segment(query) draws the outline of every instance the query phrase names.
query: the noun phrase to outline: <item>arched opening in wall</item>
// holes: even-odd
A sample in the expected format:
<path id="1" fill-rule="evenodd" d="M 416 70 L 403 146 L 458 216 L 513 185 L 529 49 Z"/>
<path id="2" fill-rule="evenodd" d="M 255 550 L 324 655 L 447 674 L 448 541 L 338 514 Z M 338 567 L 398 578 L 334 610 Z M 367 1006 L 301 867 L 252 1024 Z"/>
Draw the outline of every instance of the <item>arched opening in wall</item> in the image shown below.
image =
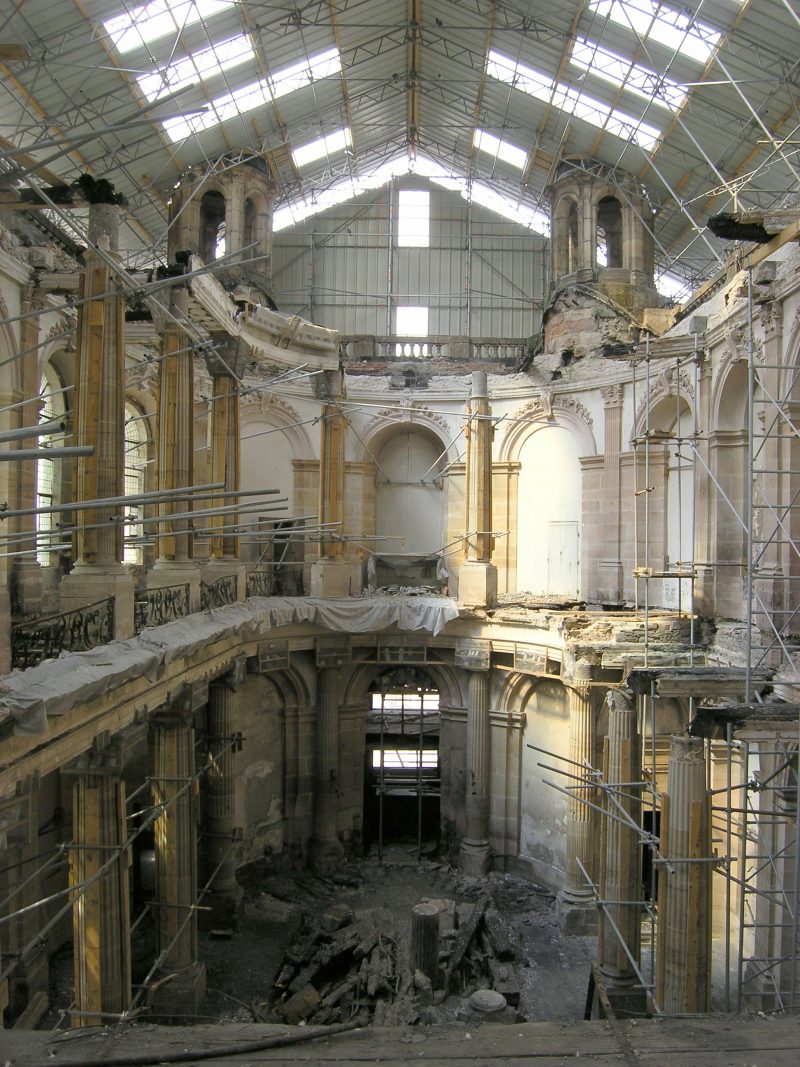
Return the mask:
<path id="1" fill-rule="evenodd" d="M 67 414 L 62 384 L 54 368 L 48 364 L 40 380 L 41 407 L 38 420 L 40 424 L 64 422 Z M 38 509 L 45 509 L 62 502 L 62 487 L 61 476 L 63 464 L 47 458 L 39 458 L 36 464 L 36 505 Z M 58 558 L 59 544 L 66 544 L 59 533 L 60 523 L 58 513 L 39 510 L 36 517 L 37 543 L 37 560 L 41 566 L 55 565 Z M 67 433 L 61 431 L 39 438 L 39 446 L 43 448 L 64 446 Z"/>
<path id="2" fill-rule="evenodd" d="M 611 268 L 617 268 L 622 267 L 622 212 L 620 202 L 614 197 L 609 196 L 599 199 L 597 206 L 597 222 L 596 226 L 597 246 L 597 263 Z"/>
<path id="3" fill-rule="evenodd" d="M 207 263 L 219 258 L 225 254 L 225 232 L 226 222 L 225 199 L 223 195 L 214 189 L 203 195 L 200 205 L 200 256 Z"/>
<path id="4" fill-rule="evenodd" d="M 573 202 L 570 206 L 567 219 L 567 273 L 573 273 L 579 269 L 578 244 L 578 213 L 577 204 Z"/>
<path id="5" fill-rule="evenodd" d="M 375 455 L 377 480 L 376 507 L 376 532 L 377 536 L 376 579 L 379 586 L 390 584 L 415 585 L 435 583 L 439 559 L 444 545 L 445 497 L 442 473 L 445 462 L 443 455 L 444 447 L 439 438 L 425 428 L 403 426 L 383 440 Z"/>
<path id="6" fill-rule="evenodd" d="M 125 403 L 124 466 L 124 496 L 134 496 L 142 494 L 145 490 L 145 480 L 147 464 L 147 439 L 146 416 L 137 408 L 129 403 Z M 141 521 L 144 507 L 140 504 L 126 507 L 126 520 L 123 527 L 123 562 L 130 564 L 142 564 L 144 557 L 144 527 Z"/>
<path id="7" fill-rule="evenodd" d="M 439 693 L 430 677 L 422 670 L 408 666 L 386 669 L 369 688 L 366 725 L 364 792 L 364 849 L 368 852 L 374 849 L 380 857 L 386 845 L 416 846 L 419 855 L 436 853 L 439 843 L 440 803 L 439 732 L 440 728 Z"/>
<path id="8" fill-rule="evenodd" d="M 574 600 L 580 596 L 580 536 L 582 483 L 578 439 L 563 426 L 543 425 L 527 438 L 520 451 L 518 522 L 519 537 L 517 589 L 536 595 L 556 597 Z"/>

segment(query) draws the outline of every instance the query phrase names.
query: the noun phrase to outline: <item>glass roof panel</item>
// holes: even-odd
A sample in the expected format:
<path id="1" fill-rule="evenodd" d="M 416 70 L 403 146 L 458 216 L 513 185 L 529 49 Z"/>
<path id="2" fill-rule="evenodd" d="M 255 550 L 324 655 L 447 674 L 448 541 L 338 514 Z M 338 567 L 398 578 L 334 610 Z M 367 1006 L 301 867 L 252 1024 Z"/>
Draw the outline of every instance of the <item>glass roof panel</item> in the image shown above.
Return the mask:
<path id="1" fill-rule="evenodd" d="M 208 79 L 256 57 L 248 34 L 243 34 L 221 42 L 157 71 L 142 76 L 137 79 L 140 88 L 150 103 L 200 79 Z"/>
<path id="2" fill-rule="evenodd" d="M 646 68 L 633 63 L 626 59 L 585 39 L 577 38 L 573 48 L 571 62 L 580 69 L 656 104 L 677 112 L 686 99 L 686 92 L 673 81 Z"/>
<path id="3" fill-rule="evenodd" d="M 527 159 L 527 152 L 507 141 L 502 140 L 485 130 L 476 129 L 474 134 L 473 143 L 476 148 L 522 170 L 525 166 Z"/>
<path id="4" fill-rule="evenodd" d="M 104 20 L 103 24 L 109 36 L 119 52 L 125 53 L 159 38 L 178 31 L 187 26 L 236 6 L 236 0 L 151 0 L 151 2 L 134 7 L 108 20 Z"/>
<path id="5" fill-rule="evenodd" d="M 632 31 L 644 42 L 651 41 L 658 43 L 683 56 L 704 64 L 710 59 L 716 46 L 721 38 L 721 34 L 694 18 L 691 12 L 675 10 L 662 4 L 657 6 L 650 0 L 590 0 L 588 9 Z"/>
<path id="6" fill-rule="evenodd" d="M 320 137 L 297 148 L 292 150 L 292 154 L 295 166 L 299 167 L 328 155 L 342 151 L 352 143 L 352 136 L 349 128 L 346 127 Z"/>

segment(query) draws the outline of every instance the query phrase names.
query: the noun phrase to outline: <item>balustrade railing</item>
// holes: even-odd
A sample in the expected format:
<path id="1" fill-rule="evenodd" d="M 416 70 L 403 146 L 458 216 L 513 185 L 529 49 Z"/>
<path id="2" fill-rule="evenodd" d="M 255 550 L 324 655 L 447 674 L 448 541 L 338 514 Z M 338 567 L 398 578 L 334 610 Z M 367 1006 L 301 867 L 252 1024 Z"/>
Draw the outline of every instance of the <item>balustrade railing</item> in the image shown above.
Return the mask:
<path id="1" fill-rule="evenodd" d="M 11 626 L 11 644 L 12 666 L 21 669 L 32 667 L 46 659 L 56 657 L 63 651 L 85 651 L 112 640 L 114 636 L 115 602 L 113 596 L 79 608 Z"/>
<path id="2" fill-rule="evenodd" d="M 272 577 L 269 571 L 263 570 L 252 570 L 247 572 L 246 579 L 246 596 L 251 597 L 256 596 L 267 597 L 272 594 Z"/>
<path id="3" fill-rule="evenodd" d="M 190 585 L 185 584 L 148 589 L 145 593 L 137 597 L 134 609 L 134 627 L 136 634 L 146 628 L 164 624 L 190 614 Z"/>
<path id="4" fill-rule="evenodd" d="M 236 575 L 232 574 L 223 576 L 210 583 L 201 582 L 200 598 L 202 611 L 204 611 L 236 603 L 238 599 L 238 588 Z"/>
<path id="5" fill-rule="evenodd" d="M 343 359 L 350 361 L 386 361 L 419 359 L 425 361 L 448 360 L 456 362 L 485 362 L 520 363 L 529 355 L 535 338 L 466 337 L 445 335 L 422 337 L 409 337 L 364 335 L 340 336 L 340 352 Z"/>

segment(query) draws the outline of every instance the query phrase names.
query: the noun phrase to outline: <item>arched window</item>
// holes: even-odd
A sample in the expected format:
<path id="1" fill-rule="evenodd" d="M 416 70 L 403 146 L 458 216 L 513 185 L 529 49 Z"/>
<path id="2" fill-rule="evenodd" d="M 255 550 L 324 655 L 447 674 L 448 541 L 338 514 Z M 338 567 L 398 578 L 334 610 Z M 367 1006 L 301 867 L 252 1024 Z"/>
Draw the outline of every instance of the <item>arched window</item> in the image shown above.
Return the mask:
<path id="1" fill-rule="evenodd" d="M 124 495 L 138 495 L 144 492 L 147 461 L 147 442 L 146 417 L 131 404 L 125 404 L 124 485 Z M 142 504 L 125 508 L 128 520 L 124 525 L 124 539 L 123 562 L 131 564 L 141 564 L 143 560 L 143 546 L 132 539 L 141 539 L 145 530 L 140 520 L 143 510 Z"/>
<path id="2" fill-rule="evenodd" d="M 212 189 L 202 197 L 200 208 L 200 254 L 203 260 L 208 263 L 224 255 L 225 251 L 226 216 L 224 195 Z"/>
<path id="3" fill-rule="evenodd" d="M 56 461 L 41 457 L 36 463 L 36 507 L 42 509 L 61 502 L 61 465 Z M 65 404 L 61 383 L 52 367 L 47 367 L 40 381 L 40 394 L 42 405 L 38 420 L 40 424 L 63 419 L 65 415 Z M 37 559 L 41 566 L 49 566 L 55 563 L 54 550 L 61 539 L 58 531 L 59 517 L 57 513 L 39 511 L 36 518 L 37 540 Z M 38 445 L 43 448 L 61 446 L 65 443 L 65 432 L 59 432 L 41 437 Z"/>
<path id="4" fill-rule="evenodd" d="M 621 205 L 615 197 L 608 196 L 600 199 L 597 206 L 597 263 L 605 262 L 606 267 L 615 268 L 622 267 L 622 218 Z"/>

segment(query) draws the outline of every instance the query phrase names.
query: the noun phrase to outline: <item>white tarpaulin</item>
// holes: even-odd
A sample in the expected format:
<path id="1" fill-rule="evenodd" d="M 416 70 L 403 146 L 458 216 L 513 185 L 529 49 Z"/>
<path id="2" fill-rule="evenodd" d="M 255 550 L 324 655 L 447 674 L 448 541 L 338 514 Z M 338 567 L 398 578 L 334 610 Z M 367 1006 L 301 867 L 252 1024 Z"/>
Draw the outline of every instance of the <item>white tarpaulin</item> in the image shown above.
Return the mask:
<path id="1" fill-rule="evenodd" d="M 142 675 L 155 683 L 171 662 L 234 634 L 244 642 L 274 635 L 277 628 L 303 622 L 330 630 L 349 633 L 376 632 L 396 624 L 401 631 L 421 630 L 434 635 L 459 614 L 455 602 L 445 597 L 402 596 L 379 597 L 327 600 L 319 598 L 250 598 L 245 602 L 193 615 L 162 626 L 145 630 L 135 638 L 107 643 L 87 652 L 67 653 L 24 671 L 14 671 L 0 679 L 0 723 L 11 718 L 17 735 L 38 735 L 45 731 L 48 717 L 61 715 Z"/>

